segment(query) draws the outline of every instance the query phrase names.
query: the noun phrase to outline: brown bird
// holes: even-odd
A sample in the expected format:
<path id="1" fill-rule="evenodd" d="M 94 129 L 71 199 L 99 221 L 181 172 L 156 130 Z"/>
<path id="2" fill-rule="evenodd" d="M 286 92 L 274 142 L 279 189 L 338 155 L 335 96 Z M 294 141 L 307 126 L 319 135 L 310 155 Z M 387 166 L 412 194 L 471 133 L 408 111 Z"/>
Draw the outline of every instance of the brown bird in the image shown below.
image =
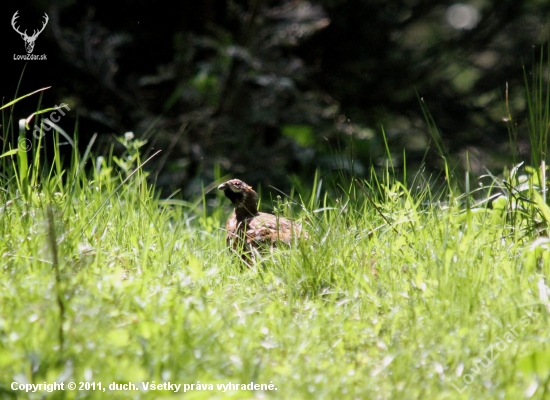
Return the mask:
<path id="1" fill-rule="evenodd" d="M 231 201 L 235 208 L 226 225 L 227 234 L 226 238 L 228 246 L 239 253 L 245 262 L 254 260 L 255 253 L 272 249 L 281 242 L 290 245 L 294 239 L 301 237 L 308 238 L 307 232 L 298 224 L 288 219 L 270 214 L 258 212 L 258 195 L 249 185 L 237 179 L 232 179 L 218 186 L 218 189 L 224 191 L 225 196 Z"/>

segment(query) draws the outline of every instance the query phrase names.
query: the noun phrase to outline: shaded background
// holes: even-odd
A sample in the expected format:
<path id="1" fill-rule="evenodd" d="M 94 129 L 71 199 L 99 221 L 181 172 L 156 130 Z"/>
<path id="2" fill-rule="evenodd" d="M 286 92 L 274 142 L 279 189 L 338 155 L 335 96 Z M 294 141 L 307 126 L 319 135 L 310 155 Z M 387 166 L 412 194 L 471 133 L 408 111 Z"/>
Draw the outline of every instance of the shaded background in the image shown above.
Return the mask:
<path id="1" fill-rule="evenodd" d="M 58 122 L 70 134 L 77 128 L 82 152 L 95 132 L 100 136 L 94 147 L 94 154 L 107 153 L 115 137 L 132 130 L 136 137 L 147 139 L 146 151 L 163 150 L 149 169 L 165 194 L 182 188 L 184 195 L 193 195 L 218 174 L 236 176 L 252 184 L 271 184 L 286 189 L 294 177 L 310 183 L 316 168 L 327 171 L 352 169 L 346 161 L 353 157 L 355 173 L 365 173 L 371 165 L 380 166 L 387 161 L 382 131 L 390 144 L 393 164 L 399 169 L 405 148 L 409 169 L 425 165 L 428 173 L 441 167 L 440 159 L 431 141 L 419 96 L 430 111 L 450 152 L 453 165 L 464 166 L 466 152 L 474 172 L 481 175 L 486 167 L 497 173 L 518 154 L 528 155 L 525 127 L 525 87 L 523 66 L 529 76 L 548 35 L 549 2 L 505 0 L 451 1 L 409 0 L 228 1 L 216 0 L 172 2 L 124 1 L 112 3 L 31 0 L 19 5 L 4 5 L 0 26 L 3 35 L 1 96 L 4 103 L 13 99 L 23 70 L 18 95 L 51 85 L 41 101 L 42 108 L 67 103 L 72 110 Z M 11 26 L 12 15 L 19 9 L 18 27 L 29 32 L 40 28 L 46 11 L 50 22 L 37 39 L 33 54 L 47 54 L 47 61 L 14 61 L 14 54 L 25 54 L 24 42 Z M 519 135 L 519 149 L 511 149 L 505 101 L 507 83 L 510 109 Z M 37 109 L 38 95 L 17 104 L 14 116 L 21 119 Z"/>

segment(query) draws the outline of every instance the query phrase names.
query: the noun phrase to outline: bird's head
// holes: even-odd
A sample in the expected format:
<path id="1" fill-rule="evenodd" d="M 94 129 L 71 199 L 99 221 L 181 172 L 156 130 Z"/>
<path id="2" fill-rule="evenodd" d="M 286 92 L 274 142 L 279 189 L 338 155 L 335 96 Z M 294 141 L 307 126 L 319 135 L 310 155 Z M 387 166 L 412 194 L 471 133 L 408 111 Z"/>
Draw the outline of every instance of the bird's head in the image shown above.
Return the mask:
<path id="1" fill-rule="evenodd" d="M 217 189 L 224 191 L 225 196 L 230 200 L 235 207 L 236 212 L 242 211 L 241 212 L 253 215 L 257 214 L 257 193 L 249 185 L 238 179 L 233 179 L 219 185 Z"/>

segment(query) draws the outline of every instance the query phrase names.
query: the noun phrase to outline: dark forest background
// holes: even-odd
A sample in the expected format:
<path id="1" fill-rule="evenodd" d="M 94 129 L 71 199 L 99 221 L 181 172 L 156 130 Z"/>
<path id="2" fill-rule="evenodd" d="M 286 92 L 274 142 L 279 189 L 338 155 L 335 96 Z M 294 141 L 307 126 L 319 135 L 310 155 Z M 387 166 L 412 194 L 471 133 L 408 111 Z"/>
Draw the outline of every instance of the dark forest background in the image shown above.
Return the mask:
<path id="1" fill-rule="evenodd" d="M 98 133 L 94 154 L 107 153 L 115 137 L 130 131 L 147 141 L 146 152 L 163 151 L 148 168 L 166 194 L 180 188 L 188 196 L 214 180 L 216 172 L 242 179 L 251 184 L 270 184 L 287 189 L 293 175 L 309 183 L 316 170 L 350 169 L 352 165 L 341 160 L 353 159 L 355 173 L 365 173 L 371 165 L 381 166 L 388 160 L 382 132 L 390 145 L 394 166 L 400 167 L 405 148 L 408 165 L 423 165 L 436 171 L 442 163 L 431 139 L 419 98 L 431 113 L 455 166 L 464 167 L 467 153 L 472 172 L 482 174 L 487 167 L 497 173 L 518 153 L 528 155 L 525 122 L 525 73 L 530 76 L 547 39 L 550 2 L 506 0 L 448 1 L 416 0 L 319 0 L 315 1 L 221 0 L 169 2 L 128 1 L 112 2 L 31 0 L 20 4 L 3 4 L 0 28 L 3 35 L 1 96 L 4 104 L 14 98 L 24 66 L 18 96 L 49 85 L 40 103 L 43 108 L 65 103 L 72 109 L 58 124 L 71 134 L 77 127 L 82 152 L 93 134 Z M 50 22 L 37 39 L 33 54 L 47 54 L 47 61 L 14 61 L 14 54 L 25 54 L 24 42 L 11 26 L 11 18 L 19 10 L 18 26 L 31 32 L 40 28 L 46 11 Z M 14 117 L 22 119 L 37 109 L 38 95 L 16 104 Z M 520 145 L 518 149 L 510 148 L 510 129 L 505 102 L 507 84 L 510 109 Z"/>

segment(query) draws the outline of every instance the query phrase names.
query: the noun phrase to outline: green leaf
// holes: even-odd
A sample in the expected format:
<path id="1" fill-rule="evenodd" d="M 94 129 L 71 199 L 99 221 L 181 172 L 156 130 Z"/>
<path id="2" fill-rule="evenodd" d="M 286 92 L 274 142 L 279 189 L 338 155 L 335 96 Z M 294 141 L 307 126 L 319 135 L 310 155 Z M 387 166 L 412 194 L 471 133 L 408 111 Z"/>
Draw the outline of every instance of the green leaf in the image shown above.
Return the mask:
<path id="1" fill-rule="evenodd" d="M 0 154 L 0 158 L 1 158 L 14 155 L 17 154 L 18 150 L 19 149 L 12 149 L 1 155 Z"/>
<path id="2" fill-rule="evenodd" d="M 47 87 L 39 89 L 33 92 L 22 96 L 0 107 L 0 111 L 1 110 L 10 106 L 25 98 L 33 95 L 40 92 L 48 89 L 52 87 L 50 86 L 51 87 Z"/>
<path id="3" fill-rule="evenodd" d="M 533 352 L 529 355 L 524 357 L 519 360 L 518 366 L 521 371 L 528 375 L 533 373 L 544 379 L 547 377 L 550 370 L 550 349 L 545 349 L 547 350 L 542 350 Z"/>
<path id="4" fill-rule="evenodd" d="M 538 192 L 534 192 L 534 199 L 537 206 L 543 216 L 543 217 L 547 223 L 550 223 L 550 208 L 544 201 L 542 197 Z"/>

